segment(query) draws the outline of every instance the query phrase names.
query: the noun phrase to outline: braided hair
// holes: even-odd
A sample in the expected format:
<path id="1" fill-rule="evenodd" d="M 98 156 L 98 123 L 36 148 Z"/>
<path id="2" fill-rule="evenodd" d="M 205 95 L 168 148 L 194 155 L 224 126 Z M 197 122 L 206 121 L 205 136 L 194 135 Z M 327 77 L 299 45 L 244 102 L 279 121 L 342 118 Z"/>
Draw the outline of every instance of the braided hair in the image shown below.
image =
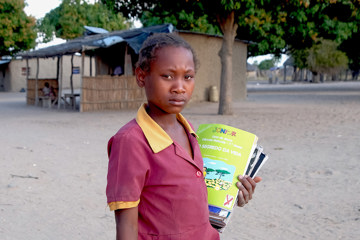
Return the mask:
<path id="1" fill-rule="evenodd" d="M 148 72 L 150 71 L 150 65 L 152 61 L 156 59 L 156 51 L 162 48 L 167 47 L 182 47 L 191 51 L 193 56 L 194 66 L 196 71 L 198 66 L 198 61 L 196 57 L 195 52 L 191 46 L 182 38 L 176 34 L 172 33 L 155 33 L 147 38 L 144 42 L 141 49 L 140 48 L 139 57 L 136 67 L 140 67 L 143 71 Z"/>

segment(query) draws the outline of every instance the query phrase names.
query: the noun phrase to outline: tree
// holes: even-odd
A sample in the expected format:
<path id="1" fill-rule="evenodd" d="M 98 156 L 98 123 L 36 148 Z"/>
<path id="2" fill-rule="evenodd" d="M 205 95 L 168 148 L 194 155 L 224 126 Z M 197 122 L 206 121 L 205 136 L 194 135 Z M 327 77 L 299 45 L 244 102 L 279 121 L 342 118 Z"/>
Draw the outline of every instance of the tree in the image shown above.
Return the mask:
<path id="1" fill-rule="evenodd" d="M 360 68 L 360 31 L 356 32 L 358 33 L 353 34 L 351 38 L 346 40 L 342 42 L 339 48 L 341 51 L 345 52 L 349 60 L 349 68 L 354 72 L 359 72 Z"/>
<path id="2" fill-rule="evenodd" d="M 215 171 L 214 169 L 210 168 L 206 168 L 205 170 L 207 175 L 208 174 L 209 174 Z"/>
<path id="3" fill-rule="evenodd" d="M 216 170 L 216 175 L 219 175 L 219 178 L 218 179 L 220 180 L 222 176 L 230 174 L 230 172 L 225 170 L 219 169 Z"/>
<path id="4" fill-rule="evenodd" d="M 307 0 L 299 1 L 279 0 L 275 2 L 270 0 L 255 1 L 251 0 L 219 0 L 215 1 L 207 0 L 180 0 L 176 1 L 158 0 L 101 0 L 111 8 L 122 13 L 127 17 L 135 17 L 140 18 L 144 25 L 155 23 L 161 23 L 165 20 L 174 24 L 177 28 L 186 30 L 197 29 L 207 32 L 219 29 L 223 36 L 223 44 L 219 54 L 222 66 L 220 93 L 219 114 L 230 114 L 231 110 L 232 52 L 232 47 L 235 36 L 241 39 L 256 42 L 256 44 L 250 44 L 248 48 L 248 56 L 254 56 L 262 54 L 272 53 L 279 57 L 281 53 L 290 53 L 301 57 L 297 61 L 305 66 L 304 53 L 313 46 L 319 38 L 329 39 L 338 43 L 351 38 L 353 34 L 359 31 L 359 22 L 360 14 L 358 14 L 360 0 L 334 0 L 330 1 L 320 0 L 311 1 Z M 213 24 L 213 28 L 208 26 Z"/>
<path id="5" fill-rule="evenodd" d="M 353 39 L 359 31 L 360 19 L 358 12 L 360 3 L 357 1 L 343 1 L 339 0 L 329 1 L 324 1 L 319 0 L 315 1 L 294 1 L 293 9 L 289 9 L 289 6 L 285 6 L 286 10 L 288 8 L 286 20 L 283 29 L 288 33 L 283 37 L 287 44 L 287 50 L 289 54 L 293 56 L 296 66 L 301 69 L 308 68 L 308 60 L 315 61 L 315 59 L 311 60 L 309 57 L 310 50 L 312 47 L 318 45 L 324 38 L 339 44 L 344 42 L 352 42 L 351 39 Z M 348 48 L 350 55 L 352 51 Z M 345 47 L 341 48 L 344 50 L 347 48 L 342 44 Z"/>
<path id="6" fill-rule="evenodd" d="M 214 26 L 214 30 L 219 29 L 223 35 L 223 39 L 222 46 L 219 52 L 221 63 L 220 96 L 219 107 L 218 114 L 232 114 L 232 98 L 231 94 L 232 80 L 232 63 L 233 45 L 239 24 L 247 15 L 251 14 L 254 7 L 255 1 L 249 0 L 242 0 L 238 1 L 230 0 L 213 1 L 209 0 L 199 0 L 195 1 L 183 0 L 176 1 L 158 0 L 150 0 L 146 1 L 138 0 L 103 0 L 101 1 L 116 11 L 122 12 L 126 17 L 136 17 L 144 20 L 144 16 L 145 12 L 152 12 L 151 16 L 156 16 L 161 19 L 165 16 L 177 16 L 183 13 L 188 13 L 183 19 L 189 19 L 189 17 L 196 19 L 203 18 L 197 26 L 201 26 L 204 21 Z M 177 22 L 176 27 L 183 26 L 182 18 L 179 17 L 175 19 Z M 194 25 L 194 20 L 189 25 Z"/>
<path id="7" fill-rule="evenodd" d="M 25 4 L 23 0 L 0 0 L 0 56 L 9 55 L 13 55 L 20 51 L 30 49 L 34 47 L 35 45 L 36 34 L 35 29 L 35 19 L 26 15 L 24 11 Z"/>
<path id="8" fill-rule="evenodd" d="M 261 61 L 258 67 L 261 70 L 268 70 L 273 67 L 275 66 L 275 60 L 273 59 L 267 59 L 262 61 Z"/>
<path id="9" fill-rule="evenodd" d="M 258 1 L 262 2 L 256 5 L 257 10 L 248 19 L 238 30 L 241 39 L 248 39 L 257 43 L 249 45 L 249 55 L 254 56 L 258 54 L 265 54 L 270 53 L 277 54 L 283 52 L 292 53 L 299 50 L 311 48 L 319 38 L 328 39 L 340 43 L 348 39 L 352 38 L 353 34 L 359 31 L 360 20 L 359 9 L 360 2 L 356 0 L 334 0 L 330 1 L 318 0 L 312 1 L 308 0 L 298 1 L 278 0 L 274 5 L 274 1 Z M 257 25 L 261 25 L 262 22 L 267 22 L 260 28 L 253 27 Z"/>
<path id="10" fill-rule="evenodd" d="M 308 67 L 314 74 L 316 76 L 319 74 L 336 74 L 342 70 L 347 68 L 348 60 L 346 54 L 338 50 L 338 45 L 336 42 L 324 39 L 320 39 L 318 42 L 309 49 L 308 60 L 307 58 Z"/>
<path id="11" fill-rule="evenodd" d="M 78 0 L 63 0 L 59 7 L 56 8 L 47 13 L 43 19 L 39 19 L 37 23 L 38 28 L 43 37 L 43 42 L 48 42 L 52 40 L 54 33 L 57 37 L 65 39 L 72 39 L 83 35 L 85 25 L 96 27 L 103 28 L 109 31 L 125 29 L 131 28 L 131 23 L 124 18 L 121 13 L 114 13 L 111 11 L 104 5 L 100 3 L 91 4 Z"/>
<path id="12" fill-rule="evenodd" d="M 156 25 L 165 23 L 169 23 L 173 24 L 177 28 L 182 30 L 186 30 L 216 35 L 221 35 L 221 32 L 218 26 L 212 24 L 208 22 L 208 18 L 207 15 L 201 16 L 196 16 L 194 12 L 188 12 L 184 10 L 180 10 L 172 13 L 174 15 L 169 15 L 165 11 L 163 17 L 153 11 L 146 11 L 141 15 L 140 20 L 145 27 L 148 26 Z"/>

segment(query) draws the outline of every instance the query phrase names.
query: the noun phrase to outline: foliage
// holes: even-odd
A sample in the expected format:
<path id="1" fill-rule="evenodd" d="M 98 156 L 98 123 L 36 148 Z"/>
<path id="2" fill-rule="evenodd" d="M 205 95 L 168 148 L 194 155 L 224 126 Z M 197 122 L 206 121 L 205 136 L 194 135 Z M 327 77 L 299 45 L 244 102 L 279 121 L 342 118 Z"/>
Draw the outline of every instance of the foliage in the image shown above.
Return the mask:
<path id="1" fill-rule="evenodd" d="M 292 53 L 299 50 L 308 49 L 320 38 L 332 40 L 338 43 L 351 39 L 353 35 L 360 31 L 360 18 L 359 9 L 360 1 L 356 0 L 314 0 L 293 1 L 283 0 L 274 1 L 268 0 L 257 1 L 249 0 L 236 1 L 226 0 L 220 1 L 198 0 L 161 1 L 153 0 L 148 1 L 138 0 L 101 0 L 111 8 L 123 12 L 125 16 L 131 16 L 138 17 L 145 26 L 167 22 L 174 24 L 177 28 L 182 30 L 199 31 L 212 34 L 220 34 L 221 30 L 218 24 L 218 16 L 227 15 L 231 9 L 236 11 L 237 25 L 237 38 L 254 42 L 248 46 L 248 56 L 256 56 L 271 53 L 278 56 L 282 53 Z"/>
<path id="2" fill-rule="evenodd" d="M 150 16 L 150 22 L 157 22 L 164 19 L 172 21 L 178 29 L 185 30 L 189 30 L 195 28 L 205 31 L 216 31 L 219 29 L 223 35 L 223 43 L 219 53 L 222 68 L 221 72 L 220 89 L 219 114 L 232 114 L 231 104 L 232 58 L 233 44 L 240 19 L 247 14 L 249 7 L 247 6 L 253 4 L 253 0 L 242 0 L 238 1 L 230 0 L 213 1 L 207 0 L 180 0 L 176 1 L 158 0 L 150 0 L 146 1 L 134 0 L 103 0 L 101 1 L 116 11 L 122 12 L 126 17 L 137 17 L 147 24 L 145 20 L 146 16 Z M 210 24 L 213 25 L 213 29 L 206 26 Z"/>
<path id="3" fill-rule="evenodd" d="M 36 34 L 35 29 L 35 19 L 26 15 L 24 11 L 25 4 L 23 0 L 0 0 L 0 56 L 9 55 L 13 55 L 20 51 L 30 49 L 34 47 L 35 45 Z"/>
<path id="4" fill-rule="evenodd" d="M 309 53 L 307 61 L 309 69 L 314 73 L 318 73 L 322 74 L 326 73 L 331 74 L 335 74 L 342 70 L 347 68 L 348 60 L 346 54 L 342 52 L 337 49 L 338 45 L 336 42 L 324 39 L 320 39 L 318 42 L 309 49 Z"/>
<path id="5" fill-rule="evenodd" d="M 48 42 L 52 40 L 55 32 L 56 37 L 67 39 L 72 39 L 83 35 L 85 25 L 96 27 L 103 28 L 109 31 L 127 29 L 132 25 L 119 13 L 115 13 L 111 11 L 104 5 L 100 3 L 89 4 L 80 0 L 63 0 L 60 6 L 47 13 L 44 18 L 37 21 L 37 26 L 43 37 L 43 42 Z"/>
<path id="6" fill-rule="evenodd" d="M 357 44 L 351 39 L 356 39 L 356 36 L 360 30 L 360 18 L 358 13 L 360 1 L 343 1 L 339 0 L 327 1 L 321 1 L 307 1 L 306 4 L 299 6 L 296 12 L 302 15 L 292 14 L 292 21 L 288 20 L 287 22 L 292 25 L 287 28 L 290 34 L 286 40 L 288 47 L 288 51 L 294 58 L 296 66 L 300 68 L 305 68 L 309 67 L 317 71 L 320 63 L 319 61 L 325 53 L 322 53 L 317 50 L 320 46 L 325 51 L 329 49 L 325 45 L 329 47 L 327 43 L 333 41 L 338 44 L 347 42 L 355 48 Z M 326 68 L 329 74 L 339 68 L 343 67 L 343 62 L 347 62 L 340 56 L 341 62 L 334 61 L 333 64 L 339 64 L 338 67 L 320 67 L 322 73 Z M 351 63 L 357 62 L 352 49 L 348 49 L 343 43 L 341 49 L 346 52 L 350 57 Z M 332 47 L 331 53 L 327 53 L 330 55 L 335 52 L 334 47 Z M 328 39 L 329 41 L 325 41 L 322 39 Z M 331 59 L 327 59 L 329 62 Z"/>
<path id="7" fill-rule="evenodd" d="M 249 56 L 253 56 L 270 53 L 278 55 L 280 53 L 288 53 L 298 55 L 297 51 L 311 48 L 316 41 L 321 38 L 332 40 L 339 43 L 351 38 L 353 34 L 359 31 L 360 22 L 359 7 L 360 2 L 356 0 L 334 0 L 330 1 L 320 0 L 310 1 L 308 0 L 298 1 L 278 0 L 274 5 L 274 1 L 259 1 L 252 13 L 255 13 L 247 17 L 245 23 L 239 26 L 238 33 L 238 37 L 256 42 L 257 43 L 249 45 Z"/>
<path id="8" fill-rule="evenodd" d="M 303 48 L 305 49 L 293 49 L 291 53 L 292 58 L 293 56 L 294 61 L 294 65 L 299 68 L 302 69 L 308 68 L 308 62 L 307 64 L 309 53 L 309 49 L 307 48 Z"/>
<path id="9" fill-rule="evenodd" d="M 210 168 L 206 168 L 206 173 L 208 174 L 215 171 L 214 169 Z"/>
<path id="10" fill-rule="evenodd" d="M 194 12 L 186 12 L 185 9 L 177 12 L 173 15 L 169 15 L 162 17 L 155 15 L 153 11 L 145 11 L 142 15 L 140 19 L 144 26 L 149 26 L 161 24 L 165 23 L 169 23 L 173 24 L 177 28 L 183 30 L 187 30 L 196 32 L 206 33 L 216 35 L 222 34 L 218 26 L 214 25 L 208 23 L 207 15 L 202 16 L 198 17 L 195 16 Z"/>
<path id="11" fill-rule="evenodd" d="M 258 66 L 259 69 L 262 70 L 268 70 L 273 67 L 275 66 L 275 62 L 274 59 L 267 59 L 262 61 L 261 61 L 259 65 Z"/>
<path id="12" fill-rule="evenodd" d="M 341 51 L 345 52 L 349 60 L 349 68 L 353 71 L 359 71 L 360 69 L 360 31 L 358 31 L 358 32 L 352 35 L 352 37 L 342 42 L 339 48 Z"/>
<path id="13" fill-rule="evenodd" d="M 125 16 L 138 18 L 144 26 L 149 26 L 166 23 L 172 23 L 177 29 L 193 31 L 212 34 L 222 34 L 219 28 L 216 24 L 216 19 L 211 22 L 208 19 L 208 15 L 204 13 L 203 9 L 199 3 L 195 1 L 187 1 L 183 0 L 175 1 L 160 1 L 154 0 L 150 1 L 134 0 L 130 1 L 116 0 L 103 0 L 101 1 L 116 12 L 122 12 Z"/>
<path id="14" fill-rule="evenodd" d="M 267 0 L 258 1 L 250 0 L 223 0 L 219 1 L 203 0 L 180 0 L 176 1 L 158 0 L 101 0 L 112 9 L 122 12 L 127 17 L 137 17 L 146 25 L 163 23 L 168 21 L 174 24 L 178 29 L 202 31 L 208 33 L 219 30 L 223 35 L 223 44 L 219 54 L 222 66 L 219 113 L 225 112 L 230 113 L 229 102 L 231 98 L 231 78 L 232 64 L 230 60 L 232 53 L 232 44 L 235 37 L 255 43 L 248 45 L 248 56 L 254 56 L 271 53 L 278 57 L 282 53 L 292 54 L 298 67 L 307 67 L 309 49 L 320 39 L 328 39 L 340 43 L 351 38 L 356 32 L 360 31 L 360 17 L 358 13 L 360 1 L 356 0 L 303 0 L 299 1 L 279 0 L 275 1 Z M 225 111 L 221 110 L 225 105 Z M 208 27 L 213 24 L 214 28 Z"/>
<path id="15" fill-rule="evenodd" d="M 221 179 L 222 176 L 230 174 L 231 173 L 227 171 L 222 169 L 216 169 L 216 175 L 219 175 L 219 178 L 217 179 Z"/>

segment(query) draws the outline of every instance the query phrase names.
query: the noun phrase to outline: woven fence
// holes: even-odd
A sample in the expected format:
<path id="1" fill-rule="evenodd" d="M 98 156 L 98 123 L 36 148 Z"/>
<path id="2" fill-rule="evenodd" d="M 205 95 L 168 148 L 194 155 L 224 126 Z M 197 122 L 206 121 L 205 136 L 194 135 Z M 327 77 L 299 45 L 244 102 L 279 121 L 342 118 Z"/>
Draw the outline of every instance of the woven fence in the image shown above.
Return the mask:
<path id="1" fill-rule="evenodd" d="M 132 109 L 138 108 L 146 99 L 145 93 L 143 89 L 139 87 L 136 82 L 135 76 L 116 76 L 102 75 L 104 76 L 88 77 L 83 77 L 81 97 L 80 108 L 83 112 L 109 110 Z"/>

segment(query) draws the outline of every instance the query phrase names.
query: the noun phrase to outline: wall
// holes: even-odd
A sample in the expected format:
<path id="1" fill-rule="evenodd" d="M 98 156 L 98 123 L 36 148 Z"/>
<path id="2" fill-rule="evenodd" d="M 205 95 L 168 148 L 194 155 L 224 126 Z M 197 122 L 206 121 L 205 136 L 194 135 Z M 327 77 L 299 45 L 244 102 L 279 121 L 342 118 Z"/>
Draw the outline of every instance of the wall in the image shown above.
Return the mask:
<path id="1" fill-rule="evenodd" d="M 22 88 L 27 89 L 26 76 L 26 60 L 15 59 L 10 62 L 6 71 L 4 80 L 5 84 L 5 91 L 17 92 L 21 90 Z M 38 79 L 55 79 L 57 72 L 57 58 L 39 58 L 39 72 Z M 63 74 L 62 89 L 70 89 L 71 63 L 71 56 L 65 55 L 63 58 Z M 37 70 L 37 59 L 33 58 L 28 61 L 29 66 L 30 70 L 29 75 L 29 79 L 35 79 Z M 76 89 L 80 89 L 81 85 L 81 74 L 73 74 L 73 87 Z M 84 62 L 84 76 L 90 76 L 90 57 L 85 57 Z M 75 54 L 73 61 L 73 67 L 79 67 L 81 72 L 81 56 Z M 95 75 L 95 60 L 96 59 L 92 58 L 92 75 Z"/>
<path id="2" fill-rule="evenodd" d="M 199 62 L 199 68 L 195 78 L 196 84 L 192 99 L 192 101 L 207 101 L 209 88 L 214 84 L 219 90 L 220 86 L 221 64 L 218 54 L 221 48 L 222 42 L 222 38 L 203 34 L 183 32 L 179 32 L 179 35 L 187 41 L 194 49 L 197 55 Z M 241 100 L 246 99 L 247 92 L 246 89 L 246 67 L 247 45 L 240 41 L 235 41 L 233 51 L 233 83 L 232 94 L 233 100 Z"/>

